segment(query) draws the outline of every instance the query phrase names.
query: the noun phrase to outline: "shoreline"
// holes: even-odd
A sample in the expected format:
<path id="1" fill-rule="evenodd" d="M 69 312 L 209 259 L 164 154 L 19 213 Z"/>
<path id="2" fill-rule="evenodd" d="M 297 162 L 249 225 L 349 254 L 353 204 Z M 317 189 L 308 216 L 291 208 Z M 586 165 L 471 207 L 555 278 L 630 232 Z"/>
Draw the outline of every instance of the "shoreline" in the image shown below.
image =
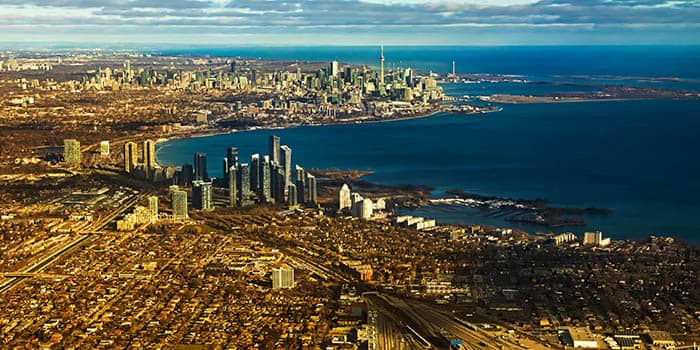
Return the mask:
<path id="1" fill-rule="evenodd" d="M 539 100 L 521 101 L 517 101 L 509 100 L 511 101 L 501 100 L 483 100 L 486 102 L 490 102 L 495 103 L 512 105 L 533 104 L 546 104 L 569 103 L 586 103 L 609 102 L 639 101 L 663 100 L 667 99 L 645 98 L 612 98 L 610 99 L 572 99 L 550 100 Z"/>
<path id="2" fill-rule="evenodd" d="M 257 127 L 253 129 L 237 129 L 233 130 L 209 129 L 196 130 L 192 132 L 173 135 L 158 140 L 158 143 L 178 139 L 203 137 L 230 134 L 238 132 L 255 131 L 263 130 L 288 129 L 297 127 L 320 126 L 345 125 L 350 124 L 376 123 L 391 122 L 406 120 L 428 118 L 442 113 L 468 116 L 472 114 L 481 114 L 497 112 L 498 110 L 476 113 L 451 113 L 441 109 L 432 112 L 417 115 L 385 120 L 347 121 L 333 123 L 315 124 L 306 124 L 279 126 Z M 682 241 L 691 244 L 699 244 L 678 235 L 670 235 L 648 234 L 638 237 L 632 238 L 628 237 L 618 238 L 615 240 L 632 240 L 636 241 L 645 239 L 653 236 L 660 237 L 667 237 Z M 539 232 L 557 233 L 560 228 L 556 228 L 538 225 L 525 225 L 533 228 L 524 230 L 530 234 L 535 234 Z M 450 197 L 433 197 L 433 199 L 447 199 Z M 523 225 L 511 226 L 505 223 L 502 227 L 514 227 Z M 574 231 L 582 230 L 580 228 L 568 227 Z M 156 163 L 162 166 L 157 160 L 158 150 L 156 152 Z M 422 204 L 418 207 L 425 207 Z"/>
<path id="3" fill-rule="evenodd" d="M 374 119 L 366 120 L 352 120 L 329 123 L 309 124 L 297 124 L 282 126 L 273 126 L 255 127 L 252 129 L 206 129 L 199 132 L 195 131 L 190 133 L 186 132 L 159 138 L 154 142 L 157 144 L 173 140 L 189 138 L 196 138 L 221 135 L 262 130 L 281 130 L 302 127 L 313 127 L 343 125 L 364 124 L 382 123 L 421 119 L 431 117 L 442 113 L 467 116 L 474 115 L 494 113 L 503 111 L 503 107 L 499 107 L 493 110 L 471 113 L 453 112 L 443 107 L 449 105 L 442 105 L 443 108 L 428 113 L 381 120 Z"/>
<path id="4" fill-rule="evenodd" d="M 222 135 L 244 132 L 272 130 L 279 130 L 290 129 L 300 127 L 315 127 L 326 126 L 343 125 L 364 124 L 377 123 L 394 122 L 410 120 L 428 118 L 443 113 L 449 113 L 442 104 L 440 109 L 428 113 L 390 119 L 384 120 L 353 120 L 330 123 L 312 124 L 302 124 L 278 126 L 255 127 L 252 129 L 233 129 L 229 130 L 219 129 L 205 129 L 200 131 L 184 132 L 180 134 L 171 135 L 159 138 L 155 140 L 155 144 L 161 144 L 166 142 L 180 139 L 197 138 Z M 158 160 L 158 154 L 161 148 L 156 150 L 155 157 L 156 165 L 161 167 L 172 166 L 179 166 L 177 165 L 163 165 Z M 463 115 L 480 114 L 482 113 L 466 113 Z"/>
<path id="5" fill-rule="evenodd" d="M 557 99 L 538 96 L 514 95 L 509 95 L 507 96 L 502 96 L 487 99 L 479 98 L 478 99 L 485 102 L 495 103 L 507 105 L 538 104 L 576 103 L 587 103 L 610 102 L 641 101 L 650 101 L 673 100 L 679 101 L 684 100 L 697 100 L 697 98 L 674 98 L 652 97 L 631 97 L 627 98 L 623 97 L 615 98 L 565 98 Z M 492 95 L 488 97 L 499 96 L 497 95 Z M 500 97 L 505 97 L 505 99 L 498 98 Z M 522 100 L 517 99 L 522 97 Z"/>

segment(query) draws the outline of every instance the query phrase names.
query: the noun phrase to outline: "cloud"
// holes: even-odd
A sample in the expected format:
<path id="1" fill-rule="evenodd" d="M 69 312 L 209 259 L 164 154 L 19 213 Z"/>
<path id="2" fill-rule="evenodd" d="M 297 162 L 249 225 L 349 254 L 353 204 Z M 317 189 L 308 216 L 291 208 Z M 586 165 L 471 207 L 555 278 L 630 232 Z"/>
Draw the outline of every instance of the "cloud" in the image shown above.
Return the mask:
<path id="1" fill-rule="evenodd" d="M 210 7 L 213 3 L 209 1 L 201 0 L 2 0 L 0 5 L 33 6 L 47 8 L 55 7 L 84 9 L 82 8 L 119 8 L 123 9 L 136 8 L 167 8 L 172 9 L 195 8 L 201 8 Z"/>
<path id="2" fill-rule="evenodd" d="M 696 31 L 700 25 L 700 4 L 695 0 L 497 0 L 486 1 L 466 0 L 439 0 L 424 2 L 409 0 L 384 2 L 376 0 L 297 0 L 286 1 L 252 0 L 4 0 L 0 2 L 0 30 L 32 26 L 45 28 L 92 27 L 129 28 L 140 27 L 144 30 L 167 27 L 182 32 L 205 33 L 216 34 L 216 30 L 237 31 L 241 33 L 250 33 L 255 30 L 266 33 L 304 31 L 311 29 L 341 30 L 350 28 L 380 31 L 391 31 L 402 28 L 406 35 L 410 35 L 410 28 L 421 30 L 443 28 L 445 34 L 450 34 L 449 28 L 472 27 L 490 27 L 505 30 L 510 28 L 537 27 L 603 28 L 607 31 L 628 28 L 656 30 L 675 30 Z"/>

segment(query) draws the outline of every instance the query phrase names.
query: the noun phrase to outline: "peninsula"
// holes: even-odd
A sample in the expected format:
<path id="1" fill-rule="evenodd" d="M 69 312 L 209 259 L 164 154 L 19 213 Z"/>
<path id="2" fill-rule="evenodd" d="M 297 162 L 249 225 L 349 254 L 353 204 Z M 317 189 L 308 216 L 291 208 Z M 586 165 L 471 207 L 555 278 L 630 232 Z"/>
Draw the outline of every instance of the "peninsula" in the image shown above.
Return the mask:
<path id="1" fill-rule="evenodd" d="M 479 97 L 481 100 L 493 103 L 515 104 L 522 103 L 555 103 L 578 102 L 597 102 L 623 100 L 667 99 L 700 99 L 700 92 L 696 91 L 682 90 L 674 90 L 661 88 L 620 85 L 607 85 L 592 91 L 569 92 L 553 93 L 537 95 L 521 95 L 499 94 Z"/>

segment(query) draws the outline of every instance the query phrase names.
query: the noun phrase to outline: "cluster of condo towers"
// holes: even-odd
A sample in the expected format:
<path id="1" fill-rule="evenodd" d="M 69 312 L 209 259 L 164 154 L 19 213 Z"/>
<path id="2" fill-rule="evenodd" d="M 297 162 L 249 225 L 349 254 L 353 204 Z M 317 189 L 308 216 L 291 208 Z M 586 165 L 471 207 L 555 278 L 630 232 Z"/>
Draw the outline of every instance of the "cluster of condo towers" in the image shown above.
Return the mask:
<path id="1" fill-rule="evenodd" d="M 250 163 L 239 163 L 238 147 L 229 147 L 223 162 L 223 180 L 216 183 L 228 187 L 228 203 L 230 207 L 246 206 L 256 203 L 277 203 L 286 204 L 291 207 L 301 204 L 312 206 L 317 206 L 317 185 L 316 178 L 297 164 L 294 169 L 295 175 L 293 182 L 292 171 L 292 149 L 286 145 L 280 145 L 280 138 L 274 135 L 269 137 L 269 154 L 261 157 L 257 154 L 250 155 Z M 194 153 L 194 165 L 183 165 L 181 170 L 175 173 L 174 183 L 185 186 L 192 184 L 192 204 L 196 209 L 205 210 L 212 208 L 212 185 L 207 170 L 207 156 L 203 153 Z"/>

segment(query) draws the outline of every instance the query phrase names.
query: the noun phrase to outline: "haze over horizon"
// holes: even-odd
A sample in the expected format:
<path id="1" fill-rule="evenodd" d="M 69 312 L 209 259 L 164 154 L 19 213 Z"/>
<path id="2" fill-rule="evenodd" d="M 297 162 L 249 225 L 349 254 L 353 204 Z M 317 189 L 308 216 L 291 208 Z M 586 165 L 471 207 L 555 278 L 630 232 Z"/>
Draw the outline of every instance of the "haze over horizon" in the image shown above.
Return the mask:
<path id="1" fill-rule="evenodd" d="M 390 45 L 655 45 L 663 44 L 700 45 L 700 2 L 693 0 L 539 0 L 493 0 L 417 1 L 341 0 L 319 1 L 306 0 L 283 2 L 272 1 L 182 0 L 155 1 L 151 0 L 77 0 L 5 0 L 0 3 L 0 42 L 27 43 L 57 43 L 148 44 L 165 43 L 189 45 L 373 45 L 382 40 Z"/>

